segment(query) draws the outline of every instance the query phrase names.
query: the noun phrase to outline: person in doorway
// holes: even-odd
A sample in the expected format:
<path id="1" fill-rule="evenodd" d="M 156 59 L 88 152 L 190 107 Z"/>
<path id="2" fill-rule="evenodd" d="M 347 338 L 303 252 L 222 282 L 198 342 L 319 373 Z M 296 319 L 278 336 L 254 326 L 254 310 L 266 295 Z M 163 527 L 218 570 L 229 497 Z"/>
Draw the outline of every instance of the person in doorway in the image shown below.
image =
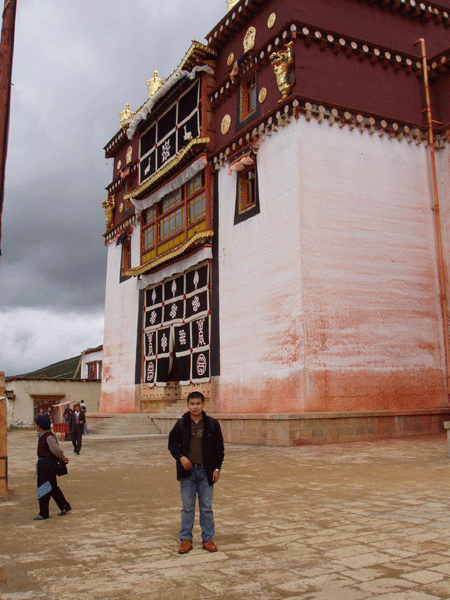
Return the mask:
<path id="1" fill-rule="evenodd" d="M 169 434 L 168 449 L 176 461 L 177 473 L 177 478 L 180 482 L 180 488 L 182 503 L 179 553 L 184 554 L 192 550 L 192 530 L 194 525 L 196 496 L 198 495 L 203 548 L 210 552 L 217 552 L 217 547 L 213 540 L 215 528 L 212 506 L 214 484 L 219 481 L 221 467 L 224 457 L 224 449 L 223 438 L 219 422 L 211 417 L 206 415 L 204 411 L 205 400 L 202 392 L 194 391 L 189 394 L 187 398 L 188 411 L 175 425 Z"/>
<path id="2" fill-rule="evenodd" d="M 81 411 L 80 404 L 76 403 L 70 416 L 69 425 L 69 432 L 71 436 L 73 446 L 73 450 L 76 455 L 80 454 L 82 443 L 82 438 L 84 427 L 85 419 L 85 415 L 83 411 Z"/>
<path id="3" fill-rule="evenodd" d="M 72 508 L 65 498 L 63 493 L 58 485 L 55 471 L 55 467 L 57 460 L 62 460 L 67 464 L 70 460 L 64 456 L 63 450 L 60 447 L 54 434 L 50 431 L 51 423 L 47 415 L 38 415 L 35 419 L 35 425 L 39 434 L 39 438 L 37 452 L 38 457 L 37 468 L 37 480 L 39 504 L 39 513 L 33 520 L 38 521 L 49 519 L 49 508 L 50 498 L 53 498 L 60 510 L 59 516 L 66 515 Z"/>

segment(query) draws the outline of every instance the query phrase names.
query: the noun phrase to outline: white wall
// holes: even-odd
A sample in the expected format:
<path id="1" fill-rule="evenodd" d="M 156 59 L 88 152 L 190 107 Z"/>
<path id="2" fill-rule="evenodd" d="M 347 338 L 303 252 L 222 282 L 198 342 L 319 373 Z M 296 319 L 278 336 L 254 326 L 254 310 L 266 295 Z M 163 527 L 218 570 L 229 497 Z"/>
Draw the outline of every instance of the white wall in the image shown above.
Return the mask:
<path id="1" fill-rule="evenodd" d="M 102 389 L 100 407 L 100 411 L 104 413 L 135 412 L 136 408 L 135 389 L 135 372 L 138 308 L 139 295 L 136 286 L 136 278 L 131 278 L 119 284 L 120 276 L 121 246 L 116 247 L 114 240 L 108 245 L 105 308 L 105 321 L 102 364 Z M 133 231 L 131 242 L 131 254 L 132 266 L 139 265 L 139 233 L 140 229 L 137 225 Z"/>
<path id="2" fill-rule="evenodd" d="M 219 252 L 221 363 L 218 409 L 228 412 L 290 412 L 388 409 L 439 406 L 446 402 L 443 374 L 443 346 L 428 147 L 348 128 L 301 118 L 263 140 L 257 157 L 261 214 L 233 226 L 236 174 L 228 177 L 226 167 L 219 172 Z"/>

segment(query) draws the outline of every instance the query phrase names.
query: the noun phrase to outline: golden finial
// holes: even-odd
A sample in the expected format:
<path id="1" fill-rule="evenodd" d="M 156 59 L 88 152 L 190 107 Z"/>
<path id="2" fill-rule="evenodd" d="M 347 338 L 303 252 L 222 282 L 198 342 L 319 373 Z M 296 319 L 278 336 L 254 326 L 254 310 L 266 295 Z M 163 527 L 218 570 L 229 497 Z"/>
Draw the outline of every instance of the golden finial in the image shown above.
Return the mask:
<path id="1" fill-rule="evenodd" d="M 228 10 L 229 12 L 237 3 L 238 5 L 239 0 L 227 0 Z"/>
<path id="2" fill-rule="evenodd" d="M 120 120 L 120 124 L 122 128 L 129 124 L 132 118 L 135 114 L 130 110 L 130 106 L 129 103 L 126 103 L 126 107 L 124 111 L 120 111 L 118 112 Z"/>
<path id="3" fill-rule="evenodd" d="M 158 77 L 158 72 L 156 69 L 153 76 L 150 80 L 146 80 L 147 85 L 148 89 L 148 99 L 152 96 L 159 90 L 163 83 L 162 79 Z"/>

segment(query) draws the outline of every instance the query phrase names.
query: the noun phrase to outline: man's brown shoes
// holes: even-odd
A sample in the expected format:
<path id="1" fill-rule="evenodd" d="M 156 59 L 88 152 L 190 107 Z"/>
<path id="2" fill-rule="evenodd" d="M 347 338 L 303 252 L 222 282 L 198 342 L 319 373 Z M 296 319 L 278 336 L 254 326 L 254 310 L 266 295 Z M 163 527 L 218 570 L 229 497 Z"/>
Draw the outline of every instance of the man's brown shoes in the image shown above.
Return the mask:
<path id="1" fill-rule="evenodd" d="M 185 554 L 189 552 L 193 547 L 192 543 L 190 540 L 184 539 L 185 540 L 181 540 L 181 543 L 179 548 L 178 551 L 179 554 Z"/>
<path id="2" fill-rule="evenodd" d="M 219 550 L 213 541 L 208 541 L 203 543 L 203 548 L 208 551 L 211 552 L 216 552 Z"/>

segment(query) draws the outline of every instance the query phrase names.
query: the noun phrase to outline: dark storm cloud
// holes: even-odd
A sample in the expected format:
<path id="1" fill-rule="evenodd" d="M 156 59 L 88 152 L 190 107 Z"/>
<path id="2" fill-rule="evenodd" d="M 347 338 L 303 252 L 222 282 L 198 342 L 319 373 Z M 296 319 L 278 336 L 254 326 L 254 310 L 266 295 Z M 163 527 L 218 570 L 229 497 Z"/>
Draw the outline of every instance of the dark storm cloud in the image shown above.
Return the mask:
<path id="1" fill-rule="evenodd" d="M 17 7 L 10 131 L 2 228 L 2 243 L 0 309 L 0 329 L 9 346 L 8 352 L 0 352 L 0 369 L 12 373 L 25 372 L 66 357 L 101 343 L 101 321 L 104 302 L 106 259 L 104 241 L 105 217 L 101 202 L 106 196 L 105 187 L 112 179 L 112 163 L 104 158 L 103 148 L 119 128 L 118 112 L 129 102 L 132 110 L 137 110 L 147 99 L 146 82 L 157 68 L 161 77 L 169 77 L 182 60 L 194 37 L 200 41 L 226 13 L 226 0 L 168 0 L 132 0 L 126 3 L 115 0 L 20 0 Z"/>

